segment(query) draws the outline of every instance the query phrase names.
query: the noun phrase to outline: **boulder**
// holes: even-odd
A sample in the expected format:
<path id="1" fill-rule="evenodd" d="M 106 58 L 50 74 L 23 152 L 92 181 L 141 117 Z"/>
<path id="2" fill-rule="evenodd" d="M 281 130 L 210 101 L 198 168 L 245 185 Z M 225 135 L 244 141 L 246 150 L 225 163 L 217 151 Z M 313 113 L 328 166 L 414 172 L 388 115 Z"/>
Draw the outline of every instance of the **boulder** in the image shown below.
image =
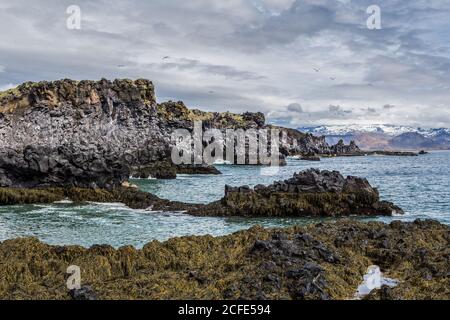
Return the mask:
<path id="1" fill-rule="evenodd" d="M 276 182 L 268 186 L 259 185 L 252 189 L 246 185 L 240 188 L 225 186 L 225 196 L 219 201 L 189 210 L 188 213 L 195 215 L 240 216 L 267 216 L 336 216 L 359 215 L 390 215 L 403 213 L 402 209 L 390 202 L 381 201 L 377 189 L 372 187 L 366 179 L 351 176 L 344 178 L 338 171 L 322 171 L 315 169 L 310 169 L 295 174 L 290 179 Z"/>

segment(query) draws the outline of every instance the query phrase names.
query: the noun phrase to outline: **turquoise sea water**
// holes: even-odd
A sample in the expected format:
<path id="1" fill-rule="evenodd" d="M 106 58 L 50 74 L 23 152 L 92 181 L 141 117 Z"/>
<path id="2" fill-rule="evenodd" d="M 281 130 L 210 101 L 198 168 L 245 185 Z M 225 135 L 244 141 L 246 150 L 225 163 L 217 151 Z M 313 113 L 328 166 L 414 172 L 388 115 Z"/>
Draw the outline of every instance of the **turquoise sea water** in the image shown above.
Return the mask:
<path id="1" fill-rule="evenodd" d="M 378 187 L 382 198 L 394 202 L 407 212 L 404 216 L 370 218 L 373 220 L 388 221 L 397 220 L 413 220 L 419 218 L 432 218 L 450 225 L 450 152 L 444 151 L 418 157 L 382 157 L 374 156 L 324 159 L 320 162 L 308 162 L 289 159 L 287 166 L 280 168 L 278 172 L 253 166 L 217 166 L 224 173 L 220 176 L 200 175 L 183 175 L 174 180 L 135 180 L 142 190 L 151 192 L 163 198 L 188 202 L 200 202 L 205 203 L 219 199 L 223 196 L 225 184 L 236 186 L 244 185 L 269 184 L 276 180 L 290 178 L 293 173 L 312 167 L 331 170 L 339 170 L 342 174 L 366 177 L 372 185 Z M 143 210 L 132 210 L 120 204 L 102 204 L 92 203 L 81 205 L 66 203 L 48 205 L 33 205 L 0 207 L 0 241 L 7 239 L 28 236 L 34 236 L 49 244 L 76 244 L 86 246 L 97 244 L 108 244 L 118 247 L 124 245 L 132 245 L 139 247 L 152 240 L 164 240 L 174 237 L 188 235 L 224 235 L 259 224 L 268 227 L 286 226 L 316 222 L 321 220 L 308 218 L 274 218 L 268 219 L 192 217 L 181 213 L 160 213 Z"/>

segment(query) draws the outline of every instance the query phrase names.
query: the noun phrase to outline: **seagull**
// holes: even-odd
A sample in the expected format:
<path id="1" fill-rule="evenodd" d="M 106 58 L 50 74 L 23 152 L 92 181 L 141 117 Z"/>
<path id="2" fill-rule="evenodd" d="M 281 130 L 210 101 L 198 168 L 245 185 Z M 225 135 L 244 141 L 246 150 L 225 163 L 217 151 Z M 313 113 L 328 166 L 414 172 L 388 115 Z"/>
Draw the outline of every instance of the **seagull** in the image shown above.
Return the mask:
<path id="1" fill-rule="evenodd" d="M 314 71 L 319 72 L 320 70 L 321 69 L 315 68 L 313 68 Z"/>
<path id="2" fill-rule="evenodd" d="M 161 59 L 164 60 L 171 58 L 168 56 L 165 56 Z"/>

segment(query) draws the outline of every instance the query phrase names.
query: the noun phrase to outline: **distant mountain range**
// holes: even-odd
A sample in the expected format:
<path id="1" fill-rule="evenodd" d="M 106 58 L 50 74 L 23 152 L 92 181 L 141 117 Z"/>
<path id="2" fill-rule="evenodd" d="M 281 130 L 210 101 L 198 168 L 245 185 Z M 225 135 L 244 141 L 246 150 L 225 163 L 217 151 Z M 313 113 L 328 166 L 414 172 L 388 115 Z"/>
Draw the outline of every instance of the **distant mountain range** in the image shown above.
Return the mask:
<path id="1" fill-rule="evenodd" d="M 312 134 L 316 136 L 326 136 L 326 141 L 330 144 L 336 144 L 341 138 L 347 144 L 353 139 L 361 149 L 370 150 L 450 150 L 450 129 L 446 128 L 428 129 L 394 125 L 333 125 L 327 126 L 302 127 L 298 129 L 303 132 Z"/>

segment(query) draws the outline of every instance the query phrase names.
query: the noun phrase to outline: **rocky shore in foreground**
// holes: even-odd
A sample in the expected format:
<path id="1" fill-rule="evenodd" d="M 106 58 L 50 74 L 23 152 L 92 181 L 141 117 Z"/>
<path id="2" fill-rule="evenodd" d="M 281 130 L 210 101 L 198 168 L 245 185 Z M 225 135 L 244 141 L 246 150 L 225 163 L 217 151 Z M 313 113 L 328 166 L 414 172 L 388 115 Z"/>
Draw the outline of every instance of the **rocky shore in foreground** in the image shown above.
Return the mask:
<path id="1" fill-rule="evenodd" d="M 256 226 L 249 230 L 222 237 L 200 236 L 176 238 L 164 242 L 152 241 L 139 250 L 132 247 L 113 248 L 106 245 L 97 245 L 88 249 L 77 246 L 50 246 L 31 238 L 10 240 L 0 243 L 0 299 L 116 299 L 353 299 L 367 269 L 371 265 L 378 265 L 386 277 L 398 280 L 399 284 L 393 288 L 384 287 L 371 293 L 366 299 L 450 299 L 450 227 L 433 221 L 418 221 L 410 223 L 394 222 L 388 225 L 376 222 L 363 223 L 349 220 L 342 220 L 335 223 L 324 223 L 303 227 L 269 230 Z M 71 265 L 80 266 L 82 290 L 70 293 L 66 286 L 66 268 Z"/>

